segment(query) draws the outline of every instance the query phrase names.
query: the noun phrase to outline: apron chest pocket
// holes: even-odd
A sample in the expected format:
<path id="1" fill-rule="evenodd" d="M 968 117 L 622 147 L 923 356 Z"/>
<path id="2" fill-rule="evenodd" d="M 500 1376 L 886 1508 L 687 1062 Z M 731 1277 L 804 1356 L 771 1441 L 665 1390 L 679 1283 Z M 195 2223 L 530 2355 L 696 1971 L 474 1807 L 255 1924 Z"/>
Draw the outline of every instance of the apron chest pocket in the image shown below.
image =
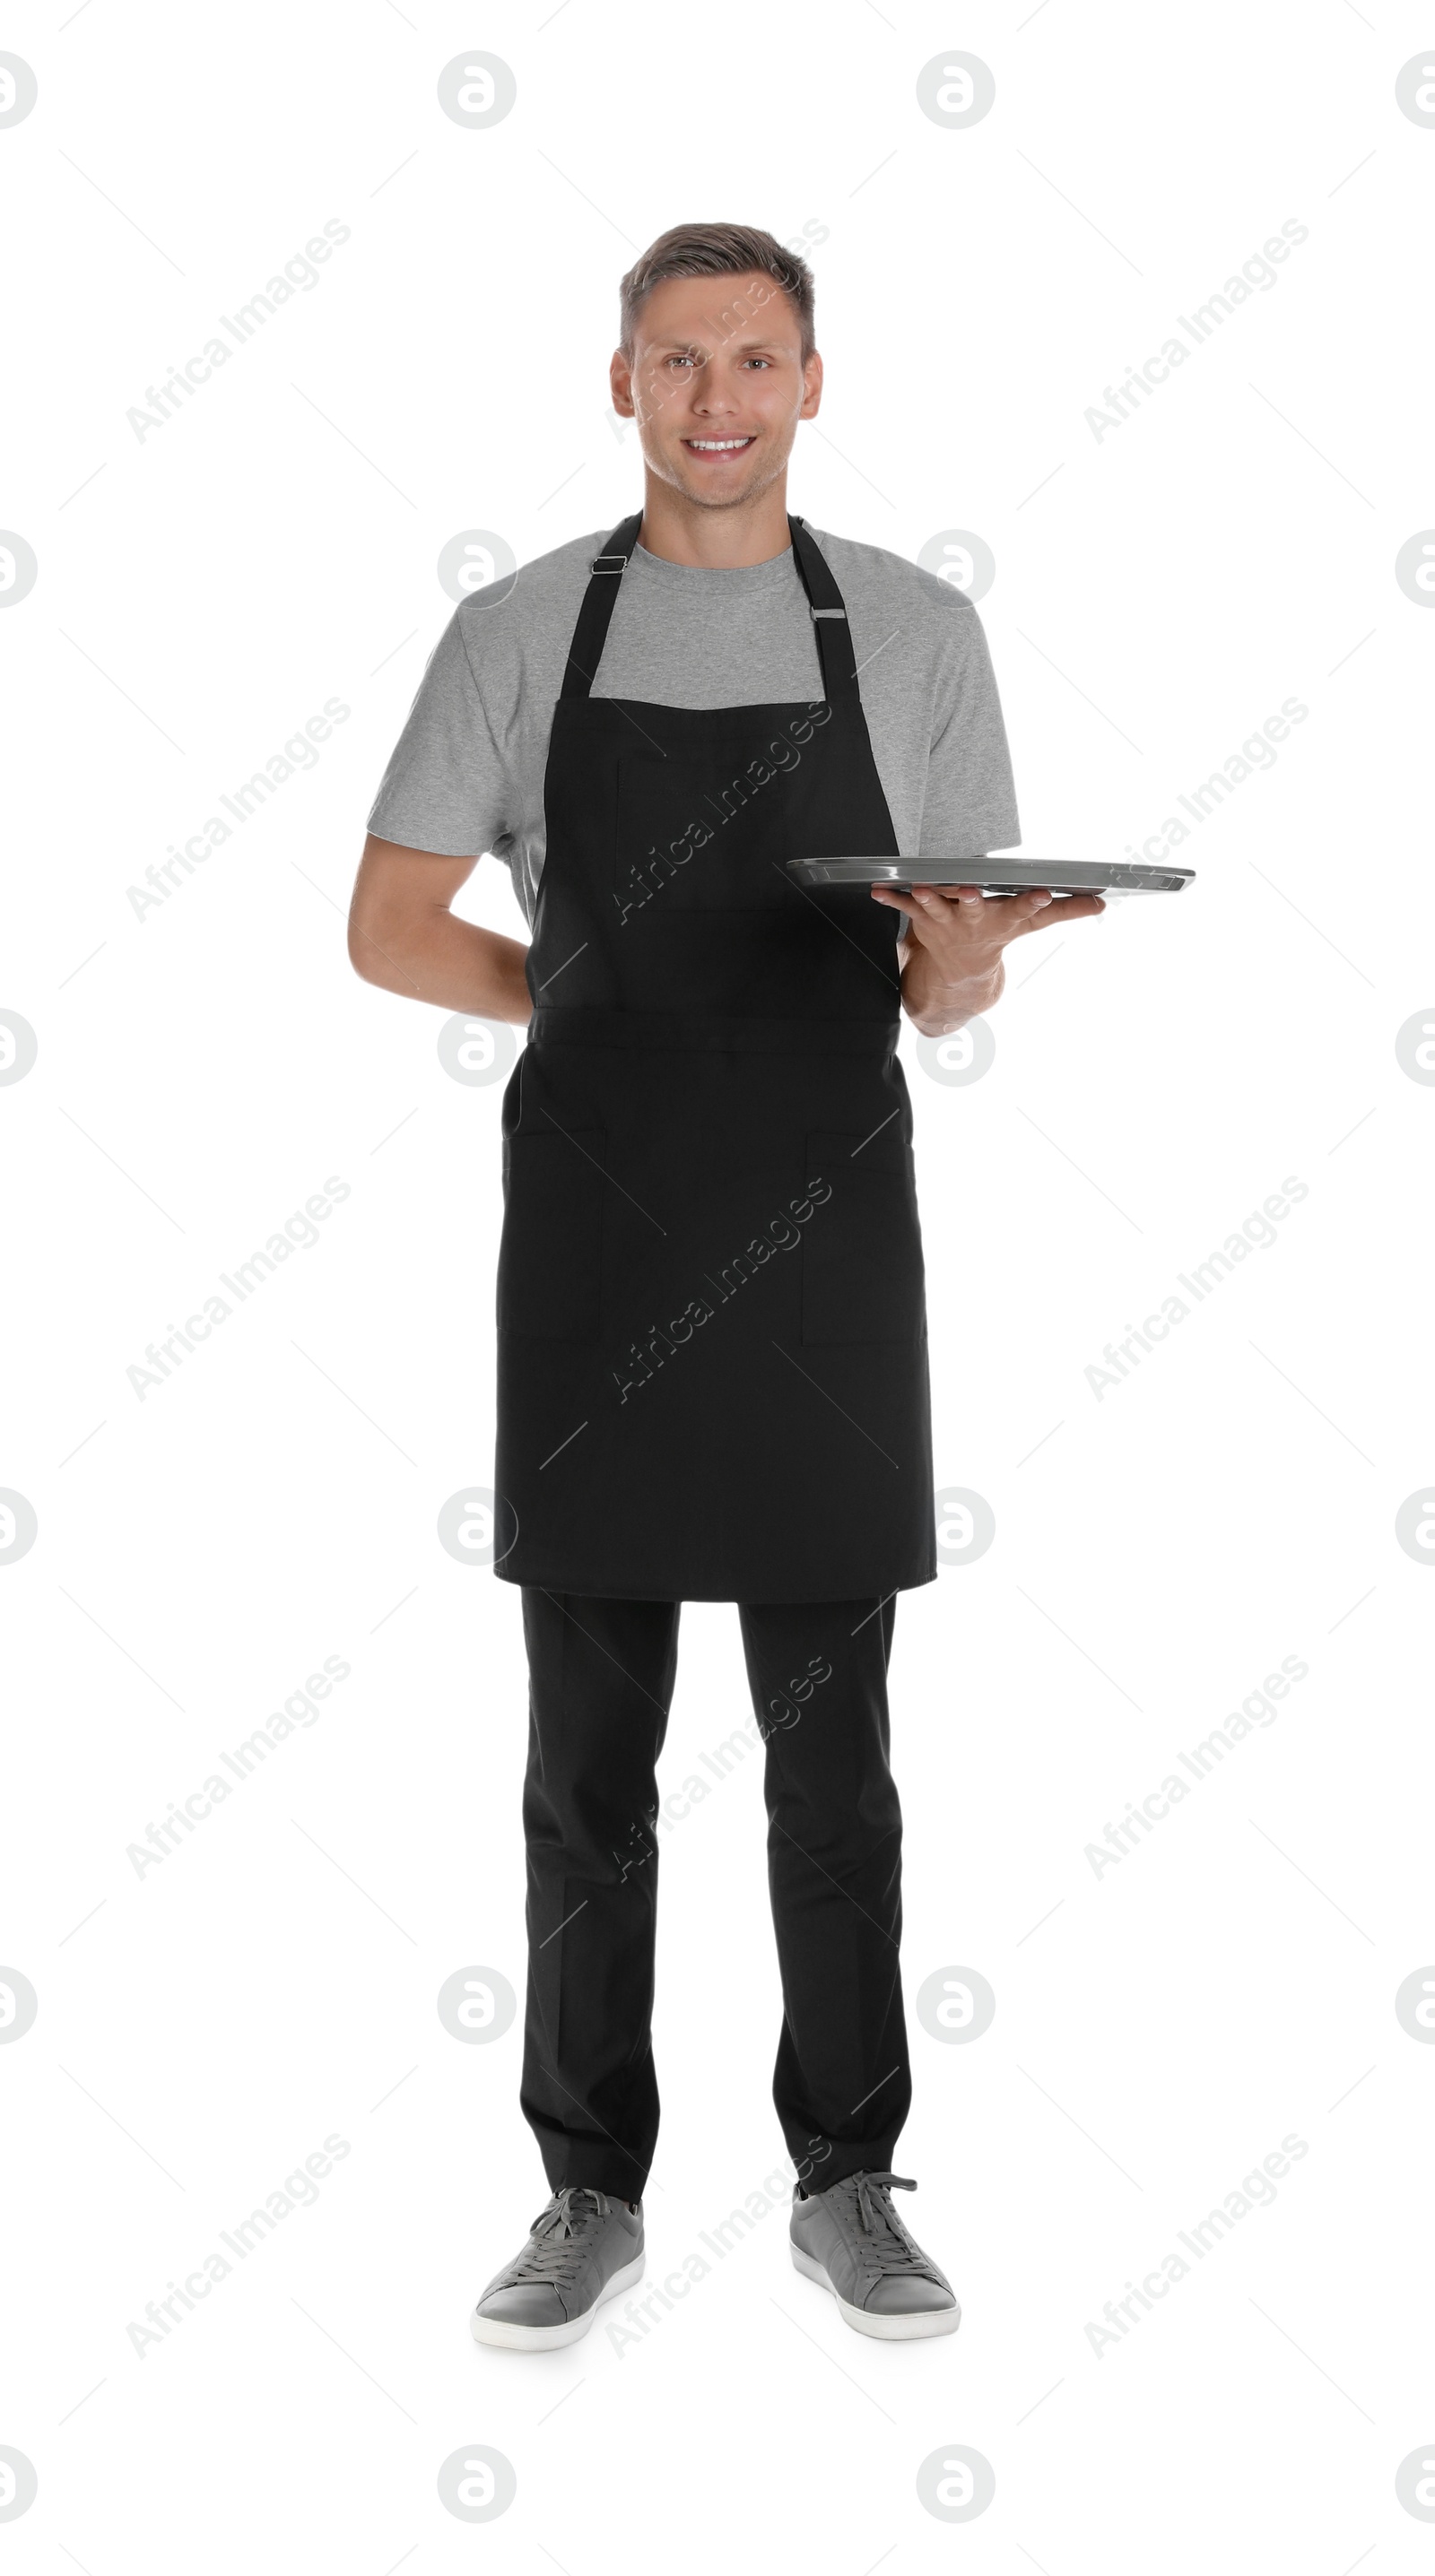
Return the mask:
<path id="1" fill-rule="evenodd" d="M 908 1342 L 925 1332 L 924 1271 L 913 1174 L 906 1140 L 897 1125 L 865 1143 L 860 1135 L 817 1130 L 807 1135 L 807 1192 L 813 1212 L 803 1225 L 802 1336 L 803 1345 Z"/>
<path id="2" fill-rule="evenodd" d="M 585 1341 L 596 1337 L 600 1322 L 605 1130 L 578 1127 L 564 1131 L 516 1133 L 505 1140 L 503 1181 L 505 1212 L 497 1275 L 497 1321 L 500 1332 L 531 1338 Z"/>
<path id="3" fill-rule="evenodd" d="M 676 912 L 786 909 L 793 905 L 793 891 L 780 862 L 792 852 L 795 815 L 792 789 L 783 773 L 751 743 L 701 765 L 676 759 L 620 758 L 614 860 L 614 896 L 622 919 L 661 918 Z"/>

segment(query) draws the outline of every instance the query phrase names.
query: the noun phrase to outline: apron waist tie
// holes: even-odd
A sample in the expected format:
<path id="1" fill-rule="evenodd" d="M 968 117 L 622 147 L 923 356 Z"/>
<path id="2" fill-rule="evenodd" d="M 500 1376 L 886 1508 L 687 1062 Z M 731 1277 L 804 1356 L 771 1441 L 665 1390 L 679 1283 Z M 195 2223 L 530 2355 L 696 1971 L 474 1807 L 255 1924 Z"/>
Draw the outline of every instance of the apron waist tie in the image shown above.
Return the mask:
<path id="1" fill-rule="evenodd" d="M 648 1051 L 703 1051 L 815 1055 L 827 1054 L 888 1056 L 895 1050 L 898 1036 L 897 1016 L 868 1019 L 763 1018 L 713 1013 L 649 1013 L 581 1006 L 540 1006 L 534 1013 L 528 1029 L 528 1044 L 641 1049 Z"/>

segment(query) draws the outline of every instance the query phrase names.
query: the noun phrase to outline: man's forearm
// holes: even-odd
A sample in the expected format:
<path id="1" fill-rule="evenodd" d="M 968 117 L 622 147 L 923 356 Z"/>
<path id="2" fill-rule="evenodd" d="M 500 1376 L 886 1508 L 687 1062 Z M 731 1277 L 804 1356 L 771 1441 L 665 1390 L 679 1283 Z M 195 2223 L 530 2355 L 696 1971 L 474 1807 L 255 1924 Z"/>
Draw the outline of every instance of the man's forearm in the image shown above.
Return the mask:
<path id="1" fill-rule="evenodd" d="M 350 950 L 353 965 L 365 980 L 404 996 L 487 1019 L 527 1024 L 533 1007 L 523 974 L 528 949 L 522 943 L 463 921 L 444 911 L 422 923 L 351 925 Z"/>
<path id="2" fill-rule="evenodd" d="M 370 838 L 361 864 L 349 919 L 349 953 L 355 969 L 365 980 L 403 996 L 476 1017 L 526 1025 L 533 1006 L 525 980 L 525 944 L 456 917 L 449 906 L 474 863 L 408 850 Z"/>

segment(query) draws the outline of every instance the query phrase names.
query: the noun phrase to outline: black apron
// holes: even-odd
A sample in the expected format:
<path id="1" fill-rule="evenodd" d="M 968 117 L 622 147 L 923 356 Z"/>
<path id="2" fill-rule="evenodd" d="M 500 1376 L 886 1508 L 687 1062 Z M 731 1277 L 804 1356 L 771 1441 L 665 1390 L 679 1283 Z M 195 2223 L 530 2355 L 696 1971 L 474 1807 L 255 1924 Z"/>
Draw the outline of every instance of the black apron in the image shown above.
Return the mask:
<path id="1" fill-rule="evenodd" d="M 545 781 L 547 848 L 526 972 L 535 1014 L 503 1101 L 504 1220 L 498 1268 L 497 1567 L 501 1578 L 560 1591 L 643 1599 L 814 1601 L 883 1595 L 936 1577 L 924 1282 L 907 1085 L 897 1057 L 900 915 L 860 890 L 800 890 L 783 866 L 793 855 L 898 854 L 860 699 L 844 607 L 828 563 L 799 518 L 790 521 L 797 567 L 815 620 L 825 695 L 818 701 L 694 711 L 589 695 L 641 515 L 622 522 L 593 563 L 554 717 Z"/>

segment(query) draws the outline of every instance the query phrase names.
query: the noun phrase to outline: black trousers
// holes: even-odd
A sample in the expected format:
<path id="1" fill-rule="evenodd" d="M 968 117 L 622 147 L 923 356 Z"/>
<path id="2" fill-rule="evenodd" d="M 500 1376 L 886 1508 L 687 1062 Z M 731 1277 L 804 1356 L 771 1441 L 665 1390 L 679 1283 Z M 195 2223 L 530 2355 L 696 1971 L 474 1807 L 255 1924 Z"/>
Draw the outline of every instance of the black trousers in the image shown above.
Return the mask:
<path id="1" fill-rule="evenodd" d="M 643 2192 L 657 2139 L 659 2104 L 651 2041 L 658 1861 L 656 1761 L 663 1744 L 677 1661 L 680 1603 L 596 1598 L 525 1587 L 521 1593 L 530 1672 L 530 1747 L 524 1798 L 529 1956 L 522 2108 L 539 2142 L 551 2189 L 583 2184 L 634 2200 Z M 799 2179 L 818 2189 L 860 2169 L 887 2169 L 910 2104 L 910 2076 L 899 1971 L 901 1814 L 889 1766 L 887 1680 L 896 1600 L 738 1606 L 749 1682 L 765 1753 L 769 1880 L 784 2006 L 774 2079 L 776 2109 Z"/>

